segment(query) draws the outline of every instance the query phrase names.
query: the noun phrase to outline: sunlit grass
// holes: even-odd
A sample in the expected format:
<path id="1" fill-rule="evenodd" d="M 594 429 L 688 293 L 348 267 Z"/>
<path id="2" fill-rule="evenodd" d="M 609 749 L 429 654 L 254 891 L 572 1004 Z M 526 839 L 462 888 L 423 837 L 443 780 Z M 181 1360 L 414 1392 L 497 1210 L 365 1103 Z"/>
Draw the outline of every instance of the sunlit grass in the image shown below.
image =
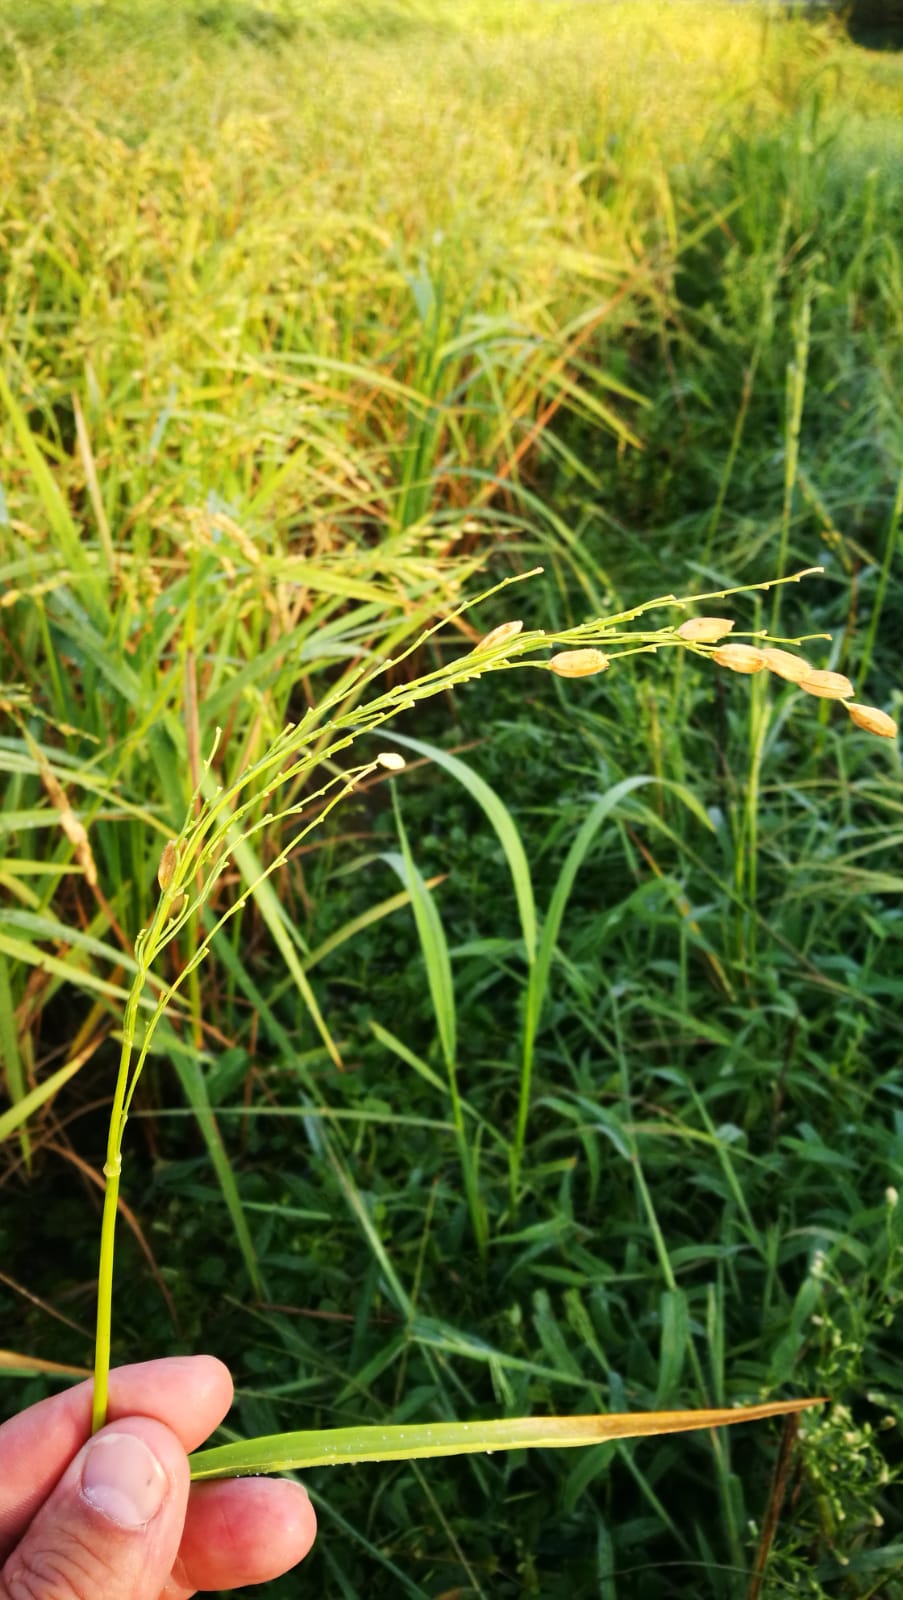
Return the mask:
<path id="1" fill-rule="evenodd" d="M 90 1107 L 109 1098 L 137 931 L 152 917 L 161 848 L 179 828 L 215 744 L 210 784 L 234 785 L 311 705 L 352 714 L 362 682 L 488 581 L 542 563 L 547 577 L 522 591 L 526 625 L 560 633 L 661 590 L 696 592 L 819 564 L 825 576 L 782 601 L 781 633 L 822 635 L 807 653 L 899 716 L 902 281 L 900 243 L 903 78 L 897 59 L 852 48 L 832 23 L 789 22 L 778 5 L 531 0 L 277 0 L 97 7 L 0 0 L 0 702 L 0 1047 L 6 1091 L 0 1246 L 13 1307 L 33 1306 L 17 1372 L 87 1361 L 91 1260 L 72 1237 L 72 1181 L 96 1195 L 103 1155 Z M 726 1403 L 795 1386 L 849 1403 L 802 1429 L 803 1484 L 769 1557 L 767 1435 L 676 1444 L 598 1445 L 573 1465 L 473 1460 L 458 1476 L 387 1470 L 361 1520 L 359 1479 L 315 1481 L 327 1536 L 317 1578 L 328 1593 L 622 1595 L 746 1597 L 761 1560 L 777 1593 L 896 1593 L 883 1416 L 903 1416 L 892 1314 L 899 1297 L 898 1154 L 899 755 L 775 678 L 713 685 L 708 667 L 661 657 L 590 683 L 478 684 L 405 725 L 397 823 L 374 782 L 289 864 L 265 783 L 246 792 L 251 830 L 184 936 L 212 948 L 152 1045 L 132 1128 L 141 1178 L 121 1246 L 132 1299 L 113 1358 L 199 1343 L 213 1318 L 239 1377 L 240 1433 Z M 490 606 L 449 624 L 453 654 L 505 617 Z M 432 641 L 386 675 L 395 688 L 448 658 Z M 152 1007 L 185 958 L 170 951 L 145 993 Z M 310 786 L 297 776 L 283 805 L 311 804 Z M 773 621 L 750 602 L 739 632 Z"/>

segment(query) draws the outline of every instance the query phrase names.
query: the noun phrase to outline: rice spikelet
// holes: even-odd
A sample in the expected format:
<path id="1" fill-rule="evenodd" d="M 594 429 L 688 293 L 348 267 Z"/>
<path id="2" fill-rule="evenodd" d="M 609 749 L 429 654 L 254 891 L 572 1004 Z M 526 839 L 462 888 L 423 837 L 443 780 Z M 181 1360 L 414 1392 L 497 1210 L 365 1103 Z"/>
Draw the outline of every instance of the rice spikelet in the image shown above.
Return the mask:
<path id="1" fill-rule="evenodd" d="M 882 737 L 895 738 L 898 731 L 898 725 L 888 714 L 878 708 L 847 701 L 846 707 L 853 722 L 864 730 Z"/>
<path id="2" fill-rule="evenodd" d="M 178 860 L 178 848 L 175 839 L 169 839 L 164 846 L 158 869 L 157 878 L 160 889 L 164 891 L 170 887 Z"/>
<path id="3" fill-rule="evenodd" d="M 682 639 L 689 642 L 714 643 L 731 631 L 734 626 L 734 619 L 702 616 L 688 619 L 679 626 L 677 632 Z"/>
<path id="4" fill-rule="evenodd" d="M 754 674 L 764 669 L 766 665 L 765 652 L 755 647 L 739 643 L 728 643 L 712 652 L 711 659 L 720 665 L 742 674 Z"/>
<path id="5" fill-rule="evenodd" d="M 799 685 L 804 691 L 817 697 L 843 700 L 851 698 L 854 693 L 853 685 L 845 675 L 831 671 L 812 670 Z"/>
<path id="6" fill-rule="evenodd" d="M 607 669 L 610 663 L 608 657 L 594 647 L 559 652 L 550 659 L 548 666 L 555 674 L 563 677 L 574 678 L 594 675 Z"/>
<path id="7" fill-rule="evenodd" d="M 801 685 L 815 670 L 807 660 L 788 651 L 774 647 L 765 647 L 762 652 L 767 669 L 784 680 Z"/>
<path id="8" fill-rule="evenodd" d="M 514 620 L 499 625 L 484 636 L 474 648 L 476 652 L 482 652 L 508 642 L 523 630 L 523 620 Z"/>

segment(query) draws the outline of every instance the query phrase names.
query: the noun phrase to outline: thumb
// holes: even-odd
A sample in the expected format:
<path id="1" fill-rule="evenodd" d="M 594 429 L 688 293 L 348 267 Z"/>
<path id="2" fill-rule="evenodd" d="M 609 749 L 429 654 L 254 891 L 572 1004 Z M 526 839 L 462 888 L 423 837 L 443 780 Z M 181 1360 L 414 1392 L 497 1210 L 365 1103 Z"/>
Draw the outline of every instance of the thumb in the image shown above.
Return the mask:
<path id="1" fill-rule="evenodd" d="M 143 1416 L 119 1420 L 93 1437 L 75 1457 L 0 1572 L 0 1600 L 157 1600 L 167 1581 L 178 1551 L 188 1498 L 189 1470 L 186 1454 L 176 1435 L 164 1424 Z"/>

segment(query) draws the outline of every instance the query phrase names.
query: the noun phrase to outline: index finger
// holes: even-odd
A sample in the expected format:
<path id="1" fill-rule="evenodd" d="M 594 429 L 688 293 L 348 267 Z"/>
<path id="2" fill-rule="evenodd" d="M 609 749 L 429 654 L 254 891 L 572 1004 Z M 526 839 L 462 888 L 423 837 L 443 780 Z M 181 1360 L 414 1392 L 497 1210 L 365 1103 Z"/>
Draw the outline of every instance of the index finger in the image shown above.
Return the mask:
<path id="1" fill-rule="evenodd" d="M 0 1564 L 5 1559 L 90 1433 L 93 1380 L 88 1380 L 66 1392 L 36 1404 L 0 1427 Z M 227 1368 L 213 1356 L 164 1358 L 114 1369 L 110 1375 L 109 1422 L 125 1416 L 146 1415 L 168 1424 L 188 1453 L 199 1446 L 224 1417 L 232 1401 L 232 1380 Z"/>

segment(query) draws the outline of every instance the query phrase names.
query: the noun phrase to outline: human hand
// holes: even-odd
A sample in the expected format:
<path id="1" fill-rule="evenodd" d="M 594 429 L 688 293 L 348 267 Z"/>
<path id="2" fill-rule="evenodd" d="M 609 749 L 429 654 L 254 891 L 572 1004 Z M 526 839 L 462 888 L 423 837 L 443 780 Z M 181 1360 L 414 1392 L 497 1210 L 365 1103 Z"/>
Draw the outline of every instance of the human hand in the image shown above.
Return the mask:
<path id="1" fill-rule="evenodd" d="M 197 1448 L 227 1413 L 233 1395 L 229 1371 L 212 1356 L 162 1359 L 111 1371 L 108 1425 L 90 1439 L 92 1382 L 88 1382 L 27 1409 L 0 1428 L 0 1600 L 185 1600 L 197 1590 L 224 1589 L 267 1581 L 288 1569 L 308 1553 L 316 1532 L 315 1513 L 302 1486 L 283 1479 L 245 1478 L 190 1485 L 187 1452 Z"/>

